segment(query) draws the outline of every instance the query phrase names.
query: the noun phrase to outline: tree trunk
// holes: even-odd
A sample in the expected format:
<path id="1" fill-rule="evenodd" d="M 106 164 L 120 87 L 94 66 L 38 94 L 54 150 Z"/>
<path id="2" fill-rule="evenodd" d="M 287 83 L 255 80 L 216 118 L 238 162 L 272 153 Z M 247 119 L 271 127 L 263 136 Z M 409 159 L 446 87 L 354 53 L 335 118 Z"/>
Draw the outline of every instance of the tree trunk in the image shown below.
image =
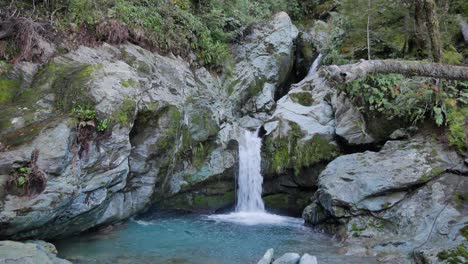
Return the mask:
<path id="1" fill-rule="evenodd" d="M 371 56 L 370 41 L 370 20 L 371 4 L 371 0 L 368 0 L 368 8 L 367 25 L 367 42 L 368 56 L 368 60 L 371 60 Z"/>
<path id="2" fill-rule="evenodd" d="M 439 26 L 439 22 L 437 14 L 437 6 L 434 0 L 424 0 L 424 8 L 426 16 L 426 22 L 431 43 L 432 53 L 434 62 L 440 62 L 442 56 L 441 39 Z"/>
<path id="3" fill-rule="evenodd" d="M 415 22 L 415 39 L 414 37 L 415 43 L 415 47 L 418 57 L 422 57 L 423 51 L 425 47 L 424 33 L 425 31 L 425 23 L 423 6 L 424 6 L 423 0 L 415 0 L 414 6 L 415 8 L 415 14 L 414 18 Z"/>
<path id="4" fill-rule="evenodd" d="M 419 61 L 386 60 L 372 60 L 366 61 L 364 60 L 358 63 L 343 65 L 341 66 L 333 65 L 323 68 L 319 74 L 325 77 L 332 81 L 339 83 L 346 83 L 366 76 L 370 74 L 378 73 L 385 74 L 393 74 L 391 73 L 413 76 L 422 76 L 447 79 L 456 80 L 468 80 L 468 67 L 434 63 L 427 63 Z"/>

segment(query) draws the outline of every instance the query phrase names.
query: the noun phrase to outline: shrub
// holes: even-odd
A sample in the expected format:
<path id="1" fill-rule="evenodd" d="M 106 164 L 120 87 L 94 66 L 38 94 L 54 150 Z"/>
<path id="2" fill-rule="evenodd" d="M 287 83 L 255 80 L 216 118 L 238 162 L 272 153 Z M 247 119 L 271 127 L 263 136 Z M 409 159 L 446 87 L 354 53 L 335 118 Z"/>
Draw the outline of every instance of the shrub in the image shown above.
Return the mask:
<path id="1" fill-rule="evenodd" d="M 30 161 L 25 164 L 25 165 L 13 170 L 9 177 L 7 181 L 7 192 L 13 195 L 22 196 L 30 196 L 44 192 L 47 182 L 47 177 L 45 173 L 38 167 L 37 162 L 39 155 L 39 150 L 36 149 L 32 151 Z"/>

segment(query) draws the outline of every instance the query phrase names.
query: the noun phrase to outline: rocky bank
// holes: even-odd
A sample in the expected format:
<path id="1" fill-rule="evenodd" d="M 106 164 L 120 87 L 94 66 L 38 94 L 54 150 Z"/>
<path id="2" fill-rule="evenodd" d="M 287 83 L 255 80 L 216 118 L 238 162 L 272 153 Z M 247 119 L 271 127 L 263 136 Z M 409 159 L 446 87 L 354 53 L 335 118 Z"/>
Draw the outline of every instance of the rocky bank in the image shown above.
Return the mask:
<path id="1" fill-rule="evenodd" d="M 0 239 L 48 239 L 66 236 L 126 219 L 154 205 L 163 209 L 180 209 L 201 212 L 214 212 L 230 208 L 235 202 L 235 180 L 237 169 L 237 136 L 240 130 L 258 128 L 263 140 L 262 155 L 264 182 L 264 200 L 269 210 L 295 215 L 302 214 L 307 224 L 333 232 L 347 241 L 343 254 L 380 255 L 383 261 L 408 262 L 411 254 L 422 263 L 437 261 L 440 252 L 451 254 L 459 248 L 466 253 L 466 201 L 458 197 L 466 197 L 466 164 L 458 154 L 439 142 L 432 133 L 418 133 L 410 138 L 391 141 L 389 136 L 374 135 L 369 128 L 386 121 L 367 120 L 345 95 L 329 84 L 320 70 L 304 77 L 303 62 L 312 62 L 318 55 L 313 49 L 324 45 L 326 35 L 315 30 L 299 32 L 286 13 L 279 13 L 268 23 L 253 27 L 250 34 L 233 47 L 233 64 L 222 74 L 211 72 L 170 54 L 164 56 L 131 44 L 116 46 L 105 44 L 97 48 L 81 47 L 69 53 L 57 55 L 46 64 L 20 63 L 1 73 L 1 85 L 8 85 L 8 98 L 0 118 Z M 35 187 L 25 190 L 30 183 L 19 181 L 23 173 L 42 172 L 47 180 L 44 188 Z M 27 243 L 22 246 L 48 257 L 36 244 Z M 16 175 L 16 186 L 12 186 L 11 175 Z M 366 149 L 379 149 L 386 142 L 377 153 Z M 296 79 L 303 79 L 299 83 L 291 84 Z M 50 263 L 60 263 L 51 258 Z"/>

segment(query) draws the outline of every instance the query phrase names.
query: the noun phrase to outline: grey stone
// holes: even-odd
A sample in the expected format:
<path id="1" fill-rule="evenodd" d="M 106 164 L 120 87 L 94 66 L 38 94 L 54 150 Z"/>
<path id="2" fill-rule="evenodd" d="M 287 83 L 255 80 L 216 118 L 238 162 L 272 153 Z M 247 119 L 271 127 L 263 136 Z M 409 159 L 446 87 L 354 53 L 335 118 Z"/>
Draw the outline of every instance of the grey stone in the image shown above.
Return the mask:
<path id="1" fill-rule="evenodd" d="M 271 248 L 267 250 L 262 258 L 256 263 L 259 264 L 271 264 L 271 263 L 273 259 L 274 254 L 274 250 L 275 249 Z"/>
<path id="2" fill-rule="evenodd" d="M 312 256 L 306 253 L 307 254 L 304 254 L 301 258 L 299 262 L 299 264 L 318 264 L 317 258 L 314 256 Z"/>
<path id="3" fill-rule="evenodd" d="M 57 251 L 54 245 L 43 241 L 28 241 L 23 243 L 19 242 L 11 241 L 0 241 L 0 263 L 19 264 L 70 264 L 71 262 L 56 257 Z"/>
<path id="4" fill-rule="evenodd" d="M 295 253 L 286 253 L 280 257 L 273 262 L 273 264 L 298 264 L 300 260 L 301 256 L 299 254 Z"/>
<path id="5" fill-rule="evenodd" d="M 337 95 L 335 94 L 332 98 L 332 104 L 334 108 L 336 127 L 335 134 L 343 138 L 348 144 L 353 145 L 365 144 L 374 143 L 374 139 L 367 131 L 366 125 L 366 121 L 361 113 L 351 102 L 344 93 Z"/>

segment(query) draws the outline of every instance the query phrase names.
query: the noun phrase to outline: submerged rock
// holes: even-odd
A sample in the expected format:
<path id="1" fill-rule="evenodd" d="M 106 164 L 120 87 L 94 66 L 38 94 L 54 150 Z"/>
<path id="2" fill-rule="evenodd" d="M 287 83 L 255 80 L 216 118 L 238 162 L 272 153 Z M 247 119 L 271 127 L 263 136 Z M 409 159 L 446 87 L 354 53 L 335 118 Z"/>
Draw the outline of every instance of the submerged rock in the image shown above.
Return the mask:
<path id="1" fill-rule="evenodd" d="M 69 261 L 56 257 L 57 253 L 55 246 L 49 243 L 42 241 L 28 241 L 23 243 L 19 242 L 11 241 L 0 241 L 0 263 L 17 264 L 22 264 L 26 263 L 31 264 L 72 264 Z"/>
<path id="2" fill-rule="evenodd" d="M 280 257 L 273 262 L 273 264 L 296 264 L 300 262 L 301 257 L 299 254 L 295 253 L 286 253 Z"/>
<path id="3" fill-rule="evenodd" d="M 274 250 L 275 249 L 271 248 L 267 250 L 262 258 L 262 259 L 259 260 L 257 264 L 270 264 L 272 262 L 274 254 Z"/>
<path id="4" fill-rule="evenodd" d="M 301 258 L 299 262 L 299 264 L 318 264 L 317 259 L 315 256 L 312 256 L 306 253 L 307 254 L 304 254 Z"/>

